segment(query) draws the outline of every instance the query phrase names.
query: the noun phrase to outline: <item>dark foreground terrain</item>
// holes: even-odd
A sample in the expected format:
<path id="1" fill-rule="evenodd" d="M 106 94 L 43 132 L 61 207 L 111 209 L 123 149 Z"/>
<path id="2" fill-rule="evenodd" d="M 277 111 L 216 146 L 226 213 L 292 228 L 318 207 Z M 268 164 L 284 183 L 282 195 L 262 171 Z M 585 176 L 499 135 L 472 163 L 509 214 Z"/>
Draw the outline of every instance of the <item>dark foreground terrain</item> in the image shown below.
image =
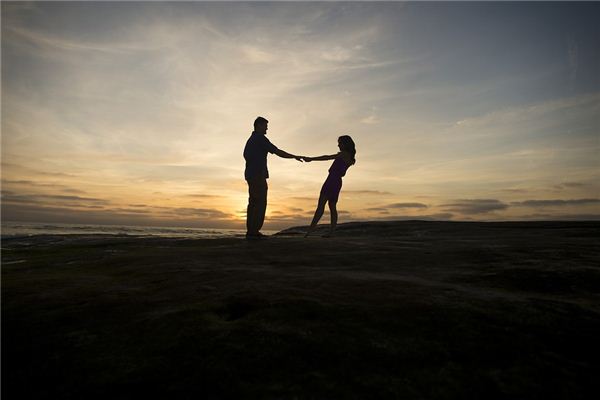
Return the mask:
<path id="1" fill-rule="evenodd" d="M 408 221 L 404 222 L 343 224 L 336 238 L 302 238 L 295 228 L 260 242 L 233 238 L 204 240 L 98 236 L 50 236 L 2 241 L 2 399 L 131 399 L 136 398 L 209 399 L 213 398 L 308 399 L 555 399 L 597 398 L 600 355 L 600 223 L 464 223 Z"/>

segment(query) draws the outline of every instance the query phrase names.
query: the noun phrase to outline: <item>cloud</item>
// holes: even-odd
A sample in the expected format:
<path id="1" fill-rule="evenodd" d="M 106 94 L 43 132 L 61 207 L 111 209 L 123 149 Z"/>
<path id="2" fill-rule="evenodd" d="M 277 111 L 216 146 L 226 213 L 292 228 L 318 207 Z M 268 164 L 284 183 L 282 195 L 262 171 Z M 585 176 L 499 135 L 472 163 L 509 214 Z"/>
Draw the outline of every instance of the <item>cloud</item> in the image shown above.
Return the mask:
<path id="1" fill-rule="evenodd" d="M 61 191 L 65 193 L 78 194 L 86 194 L 86 192 L 82 190 L 72 188 L 61 184 L 55 183 L 48 183 L 26 180 L 2 180 L 3 187 L 10 186 L 14 186 L 36 188 L 49 188 Z"/>
<path id="2" fill-rule="evenodd" d="M 132 209 L 120 208 L 96 210 L 88 207 L 84 210 L 67 207 L 56 207 L 44 205 L 21 204 L 3 203 L 2 208 L 3 220 L 8 221 L 39 222 L 78 223 L 153 226 L 179 226 L 192 227 L 241 228 L 242 222 L 226 218 L 228 214 L 215 210 L 203 210 L 169 209 L 173 212 L 158 213 Z"/>
<path id="3" fill-rule="evenodd" d="M 344 190 L 343 193 L 346 194 L 368 195 L 378 196 L 387 195 L 392 195 L 393 193 L 387 191 L 371 190 Z"/>
<path id="4" fill-rule="evenodd" d="M 110 202 L 103 199 L 83 197 L 78 196 L 56 195 L 37 195 L 36 197 L 43 199 L 46 199 L 60 201 L 74 201 L 91 202 L 96 203 L 107 204 Z"/>
<path id="5" fill-rule="evenodd" d="M 587 185 L 585 183 L 577 182 L 566 182 L 562 184 L 562 186 L 571 187 L 582 187 Z"/>
<path id="6" fill-rule="evenodd" d="M 99 198 L 48 194 L 20 194 L 10 191 L 2 191 L 2 205 L 11 206 L 6 210 L 24 210 L 28 207 L 36 213 L 58 213 L 81 216 L 84 220 L 97 217 L 101 214 L 95 214 L 88 216 L 79 213 L 80 209 L 94 209 L 101 210 L 109 219 L 115 216 L 138 215 L 145 215 L 152 219 L 159 218 L 167 218 L 178 219 L 185 218 L 198 219 L 214 222 L 233 220 L 235 216 L 215 208 L 197 208 L 152 206 L 141 204 L 134 204 L 127 207 L 119 206 L 108 200 Z"/>
<path id="7" fill-rule="evenodd" d="M 242 52 L 243 56 L 248 62 L 253 63 L 264 64 L 272 62 L 276 59 L 275 55 L 257 47 L 247 45 L 242 47 Z"/>
<path id="8" fill-rule="evenodd" d="M 597 110 L 600 98 L 600 93 L 591 93 L 577 96 L 555 99 L 539 103 L 516 107 L 512 107 L 493 111 L 480 116 L 468 118 L 456 122 L 455 126 L 465 128 L 488 128 L 496 126 L 505 128 L 511 124 L 539 121 L 547 117 L 551 117 L 563 111 L 578 109 L 591 112 Z M 512 134 L 517 134 L 520 132 L 515 132 Z M 593 115 L 589 113 L 585 115 Z"/>
<path id="9" fill-rule="evenodd" d="M 564 182 L 566 183 L 557 184 L 553 186 L 553 189 L 557 191 L 567 190 L 570 189 L 583 188 L 589 185 L 586 184 L 581 182 Z"/>
<path id="10" fill-rule="evenodd" d="M 382 206 L 366 208 L 365 210 L 370 211 L 388 211 L 389 209 L 393 209 L 416 208 L 428 208 L 427 204 L 412 202 L 407 202 L 405 203 L 395 203 Z"/>
<path id="11" fill-rule="evenodd" d="M 35 31 L 17 27 L 8 27 L 6 31 L 5 35 L 13 41 L 18 43 L 19 39 L 23 40 L 37 47 L 41 47 L 51 51 L 54 50 L 81 51 L 93 53 L 97 52 L 116 53 L 122 53 L 136 48 L 128 45 L 118 46 L 113 43 L 106 45 L 100 45 L 92 43 L 87 43 L 79 40 L 65 39 L 47 34 L 43 34 Z"/>
<path id="12" fill-rule="evenodd" d="M 25 204 L 40 203 L 48 204 L 49 203 L 68 204 L 74 206 L 87 205 L 87 203 L 91 203 L 94 205 L 105 205 L 110 204 L 110 201 L 104 199 L 85 197 L 61 195 L 39 194 L 17 194 L 13 192 L 9 192 L 3 191 L 2 196 L 3 202 L 10 203 L 21 203 Z"/>
<path id="13" fill-rule="evenodd" d="M 595 204 L 600 203 L 600 199 L 590 198 L 585 199 L 577 199 L 563 200 L 559 199 L 551 200 L 528 200 L 517 202 L 512 202 L 511 205 L 513 206 L 534 207 L 545 207 L 564 206 L 568 206 L 590 204 Z"/>
<path id="14" fill-rule="evenodd" d="M 79 194 L 86 194 L 86 192 L 82 190 L 70 188 L 65 188 L 61 190 L 66 193 Z"/>
<path id="15" fill-rule="evenodd" d="M 383 207 L 369 207 L 371 208 L 367 208 L 364 210 L 371 211 L 383 211 L 381 212 L 387 211 L 387 208 Z"/>
<path id="16" fill-rule="evenodd" d="M 147 215 L 151 214 L 151 211 L 147 210 L 134 209 L 128 208 L 110 208 L 112 209 L 106 211 L 111 213 L 128 214 L 143 214 Z"/>
<path id="17" fill-rule="evenodd" d="M 212 220 L 229 219 L 233 217 L 231 214 L 225 213 L 217 209 L 197 208 L 184 208 L 186 207 L 179 208 L 165 207 L 161 207 L 162 211 L 161 216 L 174 216 L 191 217 L 195 217 Z"/>
<path id="18" fill-rule="evenodd" d="M 360 122 L 364 124 L 371 125 L 378 124 L 380 121 L 379 117 L 373 114 L 371 114 L 361 119 Z"/>
<path id="19" fill-rule="evenodd" d="M 425 208 L 429 207 L 425 204 L 421 203 L 393 203 L 395 204 L 390 204 L 384 207 L 389 208 Z"/>
<path id="20" fill-rule="evenodd" d="M 239 227 L 240 223 L 235 216 L 215 208 L 197 208 L 154 206 L 143 204 L 132 204 L 128 206 L 116 205 L 107 200 L 87 197 L 56 195 L 39 195 L 19 194 L 9 191 L 2 191 L 2 215 L 4 220 L 19 221 L 48 222 L 92 223 L 106 224 L 111 223 L 171 226 L 185 225 L 199 227 L 205 226 L 222 227 Z"/>
<path id="21" fill-rule="evenodd" d="M 405 220 L 420 220 L 437 221 L 441 220 L 443 221 L 452 219 L 454 215 L 451 213 L 435 213 L 437 214 L 417 215 L 406 216 L 404 215 L 399 216 L 397 215 L 392 215 L 384 217 L 375 218 L 375 220 L 379 220 L 392 221 L 396 220 L 400 221 Z"/>
<path id="22" fill-rule="evenodd" d="M 220 198 L 224 197 L 220 195 L 204 194 L 188 194 L 183 197 L 190 197 L 195 198 L 208 199 Z"/>
<path id="23" fill-rule="evenodd" d="M 440 205 L 451 211 L 457 212 L 469 215 L 478 214 L 483 214 L 495 211 L 508 209 L 510 206 L 496 199 L 469 199 L 467 200 L 457 200 L 456 202 Z"/>
<path id="24" fill-rule="evenodd" d="M 231 168 L 225 167 L 202 165 L 164 165 L 156 164 L 141 167 L 143 168 L 136 168 L 131 164 L 127 173 L 131 178 L 143 182 L 155 182 L 155 183 L 176 181 L 181 182 L 195 182 L 206 181 L 210 177 L 228 175 Z"/>
<path id="25" fill-rule="evenodd" d="M 77 176 L 70 173 L 66 173 L 58 171 L 43 171 L 38 169 L 23 165 L 14 163 L 2 162 L 2 166 L 3 174 L 6 175 L 8 174 L 13 175 L 16 173 L 11 171 L 17 171 L 22 174 L 55 178 L 73 178 Z M 8 150 L 3 147 L 3 159 L 5 156 L 4 152 Z M 3 134 L 4 137 L 4 131 Z"/>
<path id="26" fill-rule="evenodd" d="M 506 189 L 501 189 L 502 192 L 515 193 L 515 194 L 522 193 L 526 193 L 530 191 L 528 189 L 518 188 L 504 188 Z"/>

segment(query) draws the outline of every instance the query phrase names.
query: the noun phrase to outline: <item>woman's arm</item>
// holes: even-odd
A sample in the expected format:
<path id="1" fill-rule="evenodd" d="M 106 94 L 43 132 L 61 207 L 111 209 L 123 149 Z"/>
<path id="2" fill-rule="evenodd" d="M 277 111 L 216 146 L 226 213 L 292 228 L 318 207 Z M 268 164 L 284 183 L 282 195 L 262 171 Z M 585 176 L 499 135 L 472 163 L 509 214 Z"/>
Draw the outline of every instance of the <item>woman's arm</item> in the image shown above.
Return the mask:
<path id="1" fill-rule="evenodd" d="M 308 162 L 313 161 L 321 161 L 332 160 L 336 158 L 339 154 L 338 152 L 337 154 L 331 155 L 324 155 L 316 157 L 304 157 L 304 161 Z"/>

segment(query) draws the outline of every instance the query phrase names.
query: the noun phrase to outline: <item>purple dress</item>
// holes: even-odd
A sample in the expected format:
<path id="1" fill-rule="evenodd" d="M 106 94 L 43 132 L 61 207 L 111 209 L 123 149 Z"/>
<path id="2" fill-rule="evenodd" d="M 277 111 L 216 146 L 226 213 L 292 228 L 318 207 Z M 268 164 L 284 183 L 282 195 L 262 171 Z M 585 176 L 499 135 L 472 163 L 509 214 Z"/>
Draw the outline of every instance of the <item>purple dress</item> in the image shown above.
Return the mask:
<path id="1" fill-rule="evenodd" d="M 329 170 L 329 174 L 323 185 L 321 189 L 321 193 L 328 201 L 336 203 L 338 200 L 339 195 L 342 185 L 342 178 L 345 174 L 349 166 L 346 163 L 340 156 L 334 160 Z"/>

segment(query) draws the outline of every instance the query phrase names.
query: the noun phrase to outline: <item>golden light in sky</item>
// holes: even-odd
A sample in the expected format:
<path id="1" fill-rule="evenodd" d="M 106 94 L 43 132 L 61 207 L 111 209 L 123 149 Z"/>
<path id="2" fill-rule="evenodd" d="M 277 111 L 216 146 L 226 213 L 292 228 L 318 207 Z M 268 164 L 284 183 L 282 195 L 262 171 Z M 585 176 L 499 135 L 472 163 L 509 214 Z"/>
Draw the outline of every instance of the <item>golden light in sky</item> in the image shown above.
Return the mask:
<path id="1" fill-rule="evenodd" d="M 600 95 L 598 35 L 585 5 L 548 4 L 316 3 L 38 3 L 2 2 L 2 220 L 46 221 L 244 228 L 247 193 L 242 150 L 258 114 L 270 119 L 268 136 L 275 145 L 290 153 L 313 156 L 336 153 L 337 136 L 349 133 L 357 144 L 357 164 L 348 170 L 339 203 L 340 221 L 415 218 L 461 220 L 562 219 L 597 219 L 600 214 L 599 185 L 599 135 Z M 266 229 L 309 223 L 329 162 L 302 163 L 269 156 L 269 202 Z M 508 35 L 502 17 L 510 18 L 512 33 Z"/>

